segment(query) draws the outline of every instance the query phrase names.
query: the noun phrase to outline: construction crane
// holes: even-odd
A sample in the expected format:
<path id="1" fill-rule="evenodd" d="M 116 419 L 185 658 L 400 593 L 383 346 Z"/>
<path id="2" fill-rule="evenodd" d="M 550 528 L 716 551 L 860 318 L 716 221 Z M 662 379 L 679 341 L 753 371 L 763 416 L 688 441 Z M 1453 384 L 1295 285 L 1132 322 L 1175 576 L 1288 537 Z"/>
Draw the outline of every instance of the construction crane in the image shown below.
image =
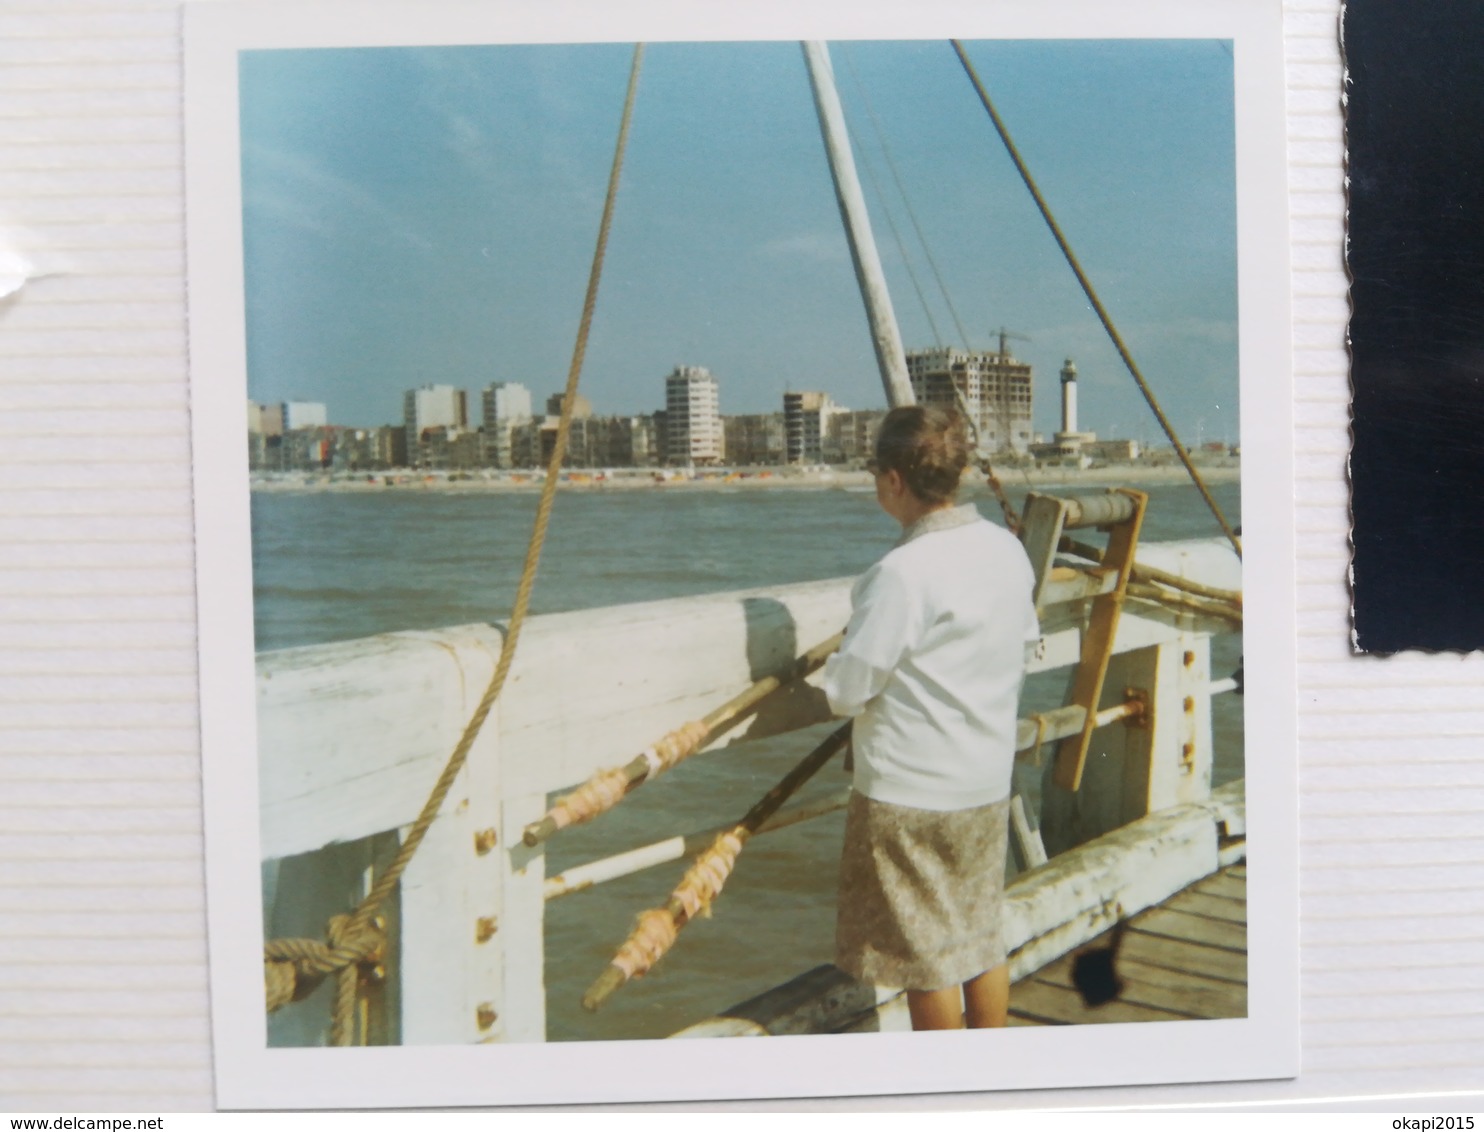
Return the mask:
<path id="1" fill-rule="evenodd" d="M 1012 429 L 1013 415 L 1011 409 L 1010 377 L 1008 340 L 1013 339 L 1028 342 L 1032 341 L 1028 336 L 1011 331 L 1002 325 L 991 333 L 998 336 L 998 351 L 991 369 L 995 384 L 995 396 L 994 401 L 1000 452 L 1014 452 Z"/>

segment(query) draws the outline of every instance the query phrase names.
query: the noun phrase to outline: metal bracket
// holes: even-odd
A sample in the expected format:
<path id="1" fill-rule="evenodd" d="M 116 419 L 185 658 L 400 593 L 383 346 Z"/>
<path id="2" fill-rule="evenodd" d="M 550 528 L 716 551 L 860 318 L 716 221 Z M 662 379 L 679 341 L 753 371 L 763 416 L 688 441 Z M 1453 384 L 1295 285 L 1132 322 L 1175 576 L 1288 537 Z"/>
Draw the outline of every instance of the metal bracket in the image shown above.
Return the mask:
<path id="1" fill-rule="evenodd" d="M 1123 697 L 1125 702 L 1133 702 L 1138 704 L 1138 710 L 1125 718 L 1123 722 L 1127 728 L 1141 730 L 1149 730 L 1153 724 L 1150 693 L 1147 689 L 1128 687 L 1123 690 Z"/>

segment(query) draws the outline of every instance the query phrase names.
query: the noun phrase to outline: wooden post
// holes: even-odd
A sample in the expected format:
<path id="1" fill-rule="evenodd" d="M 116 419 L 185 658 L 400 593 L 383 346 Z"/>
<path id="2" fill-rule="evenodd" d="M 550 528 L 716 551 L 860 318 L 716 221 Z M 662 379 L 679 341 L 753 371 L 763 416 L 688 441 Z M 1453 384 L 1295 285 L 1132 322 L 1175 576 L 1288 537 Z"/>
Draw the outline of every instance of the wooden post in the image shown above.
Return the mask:
<path id="1" fill-rule="evenodd" d="M 1033 569 L 1035 580 L 1033 598 L 1040 613 L 1046 584 L 1050 577 L 1068 509 L 1066 501 L 1053 496 L 1030 492 L 1027 497 L 1023 514 L 1020 536 Z"/>
<path id="2" fill-rule="evenodd" d="M 478 1038 L 470 1002 L 478 992 L 472 977 L 472 934 L 469 930 L 467 875 L 472 835 L 467 803 L 467 770 L 456 783 L 446 807 L 429 832 L 400 880 L 399 992 L 402 1045 L 466 1044 Z"/>
<path id="3" fill-rule="evenodd" d="M 1083 631 L 1081 657 L 1074 672 L 1068 703 L 1081 704 L 1089 709 L 1082 735 L 1060 741 L 1052 767 L 1055 784 L 1069 791 L 1078 790 L 1084 773 L 1094 726 L 1093 709 L 1107 706 L 1102 700 L 1108 667 L 1115 650 L 1118 624 L 1148 498 L 1148 494 L 1120 488 L 1117 493 L 1134 501 L 1133 516 L 1112 526 L 1100 571 L 1116 575 L 1115 589 L 1092 600 L 1087 628 Z"/>
<path id="4" fill-rule="evenodd" d="M 543 957 L 543 854 L 519 846 L 522 826 L 544 811 L 544 794 L 502 801 L 501 712 L 496 704 L 475 743 L 445 807 L 408 868 L 401 887 L 402 1044 L 458 1044 L 508 1040 L 541 1041 L 545 1038 Z M 455 710 L 459 724 L 471 714 L 492 673 L 496 654 L 477 636 L 449 641 L 445 644 L 458 666 L 462 700 Z"/>
<path id="5" fill-rule="evenodd" d="M 1053 855 L 1086 842 L 1154 812 L 1182 804 L 1203 802 L 1210 796 L 1213 748 L 1209 691 L 1209 638 L 1186 632 L 1167 642 L 1118 654 L 1109 663 L 1101 707 L 1130 698 L 1145 700 L 1144 717 L 1098 729 L 1092 735 L 1083 781 L 1076 792 L 1058 787 L 1049 774 L 1043 786 L 1042 824 L 1048 852 Z"/>
<path id="6" fill-rule="evenodd" d="M 505 799 L 501 806 L 501 831 L 499 913 L 504 1013 L 497 1036 L 500 1041 L 523 1042 L 544 1042 L 546 1035 L 544 965 L 545 847 L 527 848 L 521 840 L 521 830 L 545 813 L 547 796 L 542 792 Z"/>

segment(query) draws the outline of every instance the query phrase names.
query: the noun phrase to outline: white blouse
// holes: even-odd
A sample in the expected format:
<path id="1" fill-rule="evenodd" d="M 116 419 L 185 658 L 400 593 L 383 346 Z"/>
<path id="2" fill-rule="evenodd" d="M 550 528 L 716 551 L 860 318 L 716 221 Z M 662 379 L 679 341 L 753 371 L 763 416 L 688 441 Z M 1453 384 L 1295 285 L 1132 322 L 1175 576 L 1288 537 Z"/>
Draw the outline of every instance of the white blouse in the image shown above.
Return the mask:
<path id="1" fill-rule="evenodd" d="M 1040 639 L 1033 599 L 1033 571 L 1020 542 L 1007 531 L 981 518 L 972 504 L 930 513 L 912 527 L 886 556 L 858 579 L 852 591 L 852 614 L 841 650 L 825 665 L 823 688 L 836 714 L 853 717 L 854 789 L 877 801 L 937 811 L 967 809 L 999 801 L 1010 795 L 1019 696 L 1029 652 Z"/>

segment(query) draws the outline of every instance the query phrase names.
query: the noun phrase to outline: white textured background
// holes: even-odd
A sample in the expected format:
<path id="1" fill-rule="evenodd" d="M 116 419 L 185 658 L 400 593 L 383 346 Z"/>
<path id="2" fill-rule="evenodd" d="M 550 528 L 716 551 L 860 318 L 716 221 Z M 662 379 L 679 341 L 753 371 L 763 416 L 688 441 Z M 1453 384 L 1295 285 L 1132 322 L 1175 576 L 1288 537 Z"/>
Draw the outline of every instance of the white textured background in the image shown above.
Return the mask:
<path id="1" fill-rule="evenodd" d="M 176 0 L 0 0 L 0 230 L 43 274 L 0 305 L 0 1110 L 200 1110 L 212 1108 L 196 698 L 183 231 L 180 10 Z M 1293 275 L 1302 838 L 1303 1076 L 1292 1082 L 939 1099 L 932 1104 L 1205 1103 L 1484 1089 L 1484 761 L 1476 757 L 1484 719 L 1478 657 L 1407 656 L 1381 661 L 1350 656 L 1345 589 L 1347 402 L 1338 0 L 1291 0 L 1285 5 Z"/>

